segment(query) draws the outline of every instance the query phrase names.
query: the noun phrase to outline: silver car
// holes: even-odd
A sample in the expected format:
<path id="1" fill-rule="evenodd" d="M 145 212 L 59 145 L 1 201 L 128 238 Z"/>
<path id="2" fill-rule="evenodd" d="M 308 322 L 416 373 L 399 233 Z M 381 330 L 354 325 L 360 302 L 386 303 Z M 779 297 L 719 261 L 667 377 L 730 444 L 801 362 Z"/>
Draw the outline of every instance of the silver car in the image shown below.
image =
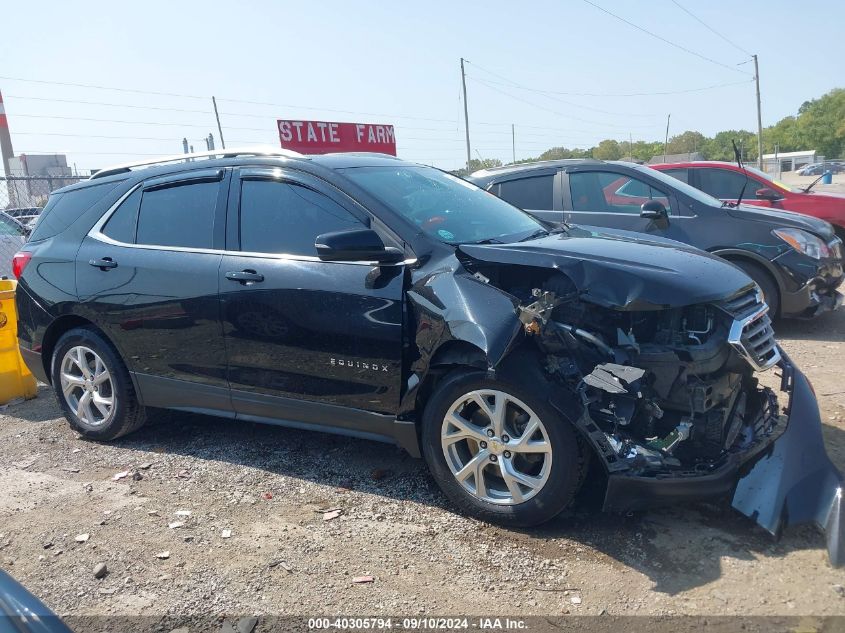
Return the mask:
<path id="1" fill-rule="evenodd" d="M 21 222 L 0 210 L 0 277 L 12 277 L 12 258 L 15 253 L 19 251 L 30 233 L 30 229 Z"/>

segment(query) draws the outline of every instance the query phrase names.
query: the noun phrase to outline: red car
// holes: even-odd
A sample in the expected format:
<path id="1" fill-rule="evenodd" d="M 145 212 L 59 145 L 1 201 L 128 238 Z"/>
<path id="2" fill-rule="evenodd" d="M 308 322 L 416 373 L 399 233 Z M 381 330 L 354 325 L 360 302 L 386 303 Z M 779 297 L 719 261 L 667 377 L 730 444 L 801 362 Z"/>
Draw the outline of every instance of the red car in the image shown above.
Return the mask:
<path id="1" fill-rule="evenodd" d="M 845 194 L 808 192 L 803 189 L 789 187 L 755 168 L 746 166 L 748 174 L 748 182 L 743 195 L 743 203 L 775 209 L 783 209 L 817 217 L 833 224 L 838 236 L 845 241 Z M 742 187 L 746 180 L 742 170 L 736 164 L 716 161 L 701 161 L 680 163 L 650 165 L 654 168 L 675 177 L 717 198 L 727 201 L 736 201 Z"/>

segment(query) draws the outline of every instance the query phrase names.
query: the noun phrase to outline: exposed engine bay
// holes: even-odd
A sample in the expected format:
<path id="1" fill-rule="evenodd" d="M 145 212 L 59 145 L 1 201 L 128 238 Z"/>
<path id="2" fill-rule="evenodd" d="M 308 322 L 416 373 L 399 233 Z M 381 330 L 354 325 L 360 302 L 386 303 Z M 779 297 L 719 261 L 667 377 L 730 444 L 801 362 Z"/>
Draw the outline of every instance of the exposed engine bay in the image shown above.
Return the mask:
<path id="1" fill-rule="evenodd" d="M 746 451 L 772 432 L 778 421 L 779 408 L 775 392 L 760 386 L 753 373 L 771 367 L 780 359 L 765 306 L 754 289 L 724 302 L 658 310 L 629 311 L 598 307 L 581 296 L 563 275 L 553 275 L 539 287 L 531 288 L 528 297 L 520 296 L 519 317 L 525 330 L 543 353 L 546 371 L 558 383 L 578 394 L 584 410 L 580 425 L 606 463 L 609 472 L 624 470 L 637 475 L 702 474 L 719 465 L 722 458 L 731 452 Z"/>

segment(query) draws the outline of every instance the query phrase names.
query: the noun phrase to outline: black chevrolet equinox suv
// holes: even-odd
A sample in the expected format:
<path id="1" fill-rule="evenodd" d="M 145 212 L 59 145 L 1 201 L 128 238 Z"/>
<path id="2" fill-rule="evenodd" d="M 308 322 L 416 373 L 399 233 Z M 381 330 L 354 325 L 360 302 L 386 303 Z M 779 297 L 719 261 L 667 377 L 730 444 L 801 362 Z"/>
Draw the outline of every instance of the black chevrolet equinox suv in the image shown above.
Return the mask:
<path id="1" fill-rule="evenodd" d="M 760 290 L 740 269 L 684 244 L 561 227 L 549 231 L 529 215 L 474 185 L 436 169 L 370 153 L 303 157 L 289 152 L 225 151 L 107 169 L 52 194 L 27 245 L 15 257 L 21 353 L 36 376 L 51 384 L 70 425 L 85 438 L 109 440 L 138 429 L 156 406 L 395 442 L 426 461 L 437 483 L 456 505 L 474 516 L 508 525 L 533 525 L 552 518 L 567 505 L 590 472 L 605 480 L 604 509 L 626 511 L 684 498 L 729 496 L 734 507 L 775 533 L 786 523 L 814 522 L 826 530 L 832 561 L 842 563 L 841 477 L 824 450 L 817 402 L 807 381 L 776 343 Z M 783 377 L 763 387 L 757 376 L 777 366 Z"/>

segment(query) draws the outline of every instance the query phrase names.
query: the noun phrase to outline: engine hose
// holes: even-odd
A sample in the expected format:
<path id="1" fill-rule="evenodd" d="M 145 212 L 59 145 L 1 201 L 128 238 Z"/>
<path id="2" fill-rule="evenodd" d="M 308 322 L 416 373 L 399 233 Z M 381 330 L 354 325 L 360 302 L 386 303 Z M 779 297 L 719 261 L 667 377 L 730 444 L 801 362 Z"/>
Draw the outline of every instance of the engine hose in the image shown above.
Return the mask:
<path id="1" fill-rule="evenodd" d="M 595 335 L 571 325 L 553 321 L 548 321 L 557 328 L 568 332 L 583 339 L 597 347 L 612 358 L 616 358 L 612 349 Z"/>

